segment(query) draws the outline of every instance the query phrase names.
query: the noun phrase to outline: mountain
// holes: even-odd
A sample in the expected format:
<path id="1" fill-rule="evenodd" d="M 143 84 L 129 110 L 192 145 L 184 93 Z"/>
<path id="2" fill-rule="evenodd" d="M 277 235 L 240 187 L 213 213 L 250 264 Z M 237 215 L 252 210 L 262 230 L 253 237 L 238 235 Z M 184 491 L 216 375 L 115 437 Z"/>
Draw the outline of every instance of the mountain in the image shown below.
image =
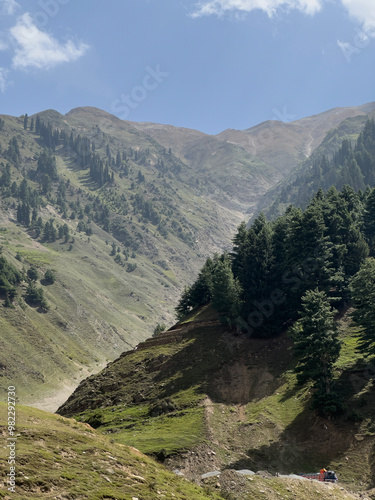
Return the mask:
<path id="1" fill-rule="evenodd" d="M 266 163 L 276 168 L 281 175 L 285 175 L 291 172 L 296 166 L 307 158 L 321 143 L 329 131 L 336 128 L 346 119 L 350 117 L 363 116 L 375 110 L 375 101 L 364 105 L 355 107 L 335 108 L 313 116 L 290 122 L 285 122 L 273 120 L 264 122 L 256 126 L 243 131 L 229 129 L 217 135 L 219 139 L 240 145 L 251 154 L 260 158 Z"/>
<path id="2" fill-rule="evenodd" d="M 288 170 L 261 151 L 257 157 L 241 145 L 196 131 L 161 125 L 126 122 L 96 108 L 75 108 L 65 115 L 49 109 L 30 117 L 0 116 L 0 242 L 3 257 L 25 278 L 16 288 L 17 296 L 11 305 L 0 309 L 1 335 L 0 367 L 5 384 L 18 384 L 20 402 L 55 410 L 83 378 L 150 336 L 158 324 L 174 324 L 174 308 L 184 286 L 191 284 L 207 256 L 229 247 L 238 224 L 248 216 L 262 197 Z M 283 158 L 286 143 L 306 143 L 308 134 L 300 130 L 324 130 L 347 115 L 362 115 L 374 106 L 370 105 L 330 112 L 305 120 L 307 125 L 279 126 L 288 131 L 289 139 L 272 143 L 272 156 Z M 28 273 L 33 267 L 38 273 L 37 288 L 42 288 L 49 310 L 27 300 Z M 55 272 L 55 283 L 45 282 L 44 273 Z M 10 305 L 5 290 L 0 297 L 4 305 Z M 288 158 L 293 158 L 294 146 L 287 150 Z"/>
<path id="3" fill-rule="evenodd" d="M 270 120 L 245 130 L 228 129 L 214 136 L 210 136 L 193 130 L 158 124 L 129 122 L 134 127 L 148 134 L 167 148 L 172 147 L 179 158 L 185 161 L 191 162 L 196 158 L 195 151 L 201 149 L 204 144 L 215 139 L 223 142 L 241 147 L 253 156 L 257 157 L 276 170 L 279 180 L 290 172 L 299 164 L 306 159 L 321 143 L 328 131 L 337 127 L 348 117 L 364 116 L 375 109 L 375 102 L 358 106 L 339 108 L 335 108 L 313 116 L 290 122 L 286 121 Z M 285 119 L 291 118 L 286 114 Z"/>
<path id="4" fill-rule="evenodd" d="M 311 156 L 297 167 L 286 177 L 264 195 L 257 205 L 257 209 L 253 215 L 253 220 L 260 211 L 264 211 L 268 217 L 274 218 L 281 214 L 290 203 L 303 208 L 320 187 L 326 192 L 332 185 L 340 189 L 346 184 L 356 189 L 364 189 L 368 186 L 373 187 L 375 183 L 375 166 L 374 149 L 375 137 L 373 129 L 370 125 L 366 125 L 366 121 L 375 119 L 375 112 L 373 111 L 365 115 L 346 119 L 336 128 L 329 131 L 319 147 L 317 147 Z"/>
<path id="5" fill-rule="evenodd" d="M 320 417 L 311 409 L 311 387 L 296 385 L 289 339 L 285 334 L 273 339 L 257 339 L 234 335 L 219 323 L 213 309 L 205 307 L 168 331 L 139 345 L 136 350 L 126 353 L 100 373 L 83 381 L 57 413 L 89 424 L 118 443 L 134 446 L 144 452 L 161 460 L 170 469 L 177 469 L 189 479 L 200 482 L 202 474 L 212 471 L 227 471 L 248 469 L 254 471 L 262 470 L 268 486 L 262 498 L 276 498 L 275 493 L 281 485 L 277 485 L 276 473 L 288 475 L 319 470 L 323 465 L 336 471 L 340 479 L 340 487 L 357 490 L 374 485 L 373 428 L 374 391 L 369 382 L 366 364 L 356 352 L 356 342 L 348 323 L 349 318 L 346 314 L 340 323 L 341 338 L 345 347 L 337 364 L 337 376 L 353 415 L 362 414 L 358 421 L 343 416 L 330 420 Z M 300 492 L 299 498 L 316 498 L 318 484 L 314 483 L 312 491 Z M 241 481 L 232 474 L 232 488 L 236 491 Z M 345 493 L 325 489 L 330 494 L 345 499 Z M 228 498 L 254 498 L 243 493 Z M 212 486 L 221 481 L 220 477 L 211 482 Z"/>
<path id="6" fill-rule="evenodd" d="M 249 230 L 243 223 L 234 239 L 233 251 L 207 259 L 194 285 L 184 291 L 178 307 L 180 322 L 166 332 L 161 332 L 122 355 L 98 374 L 86 378 L 58 410 L 58 414 L 89 424 L 119 443 L 134 446 L 196 482 L 229 470 L 236 489 L 235 471 L 257 471 L 261 477 L 287 476 L 320 470 L 323 466 L 338 473 L 341 484 L 354 491 L 374 488 L 374 419 L 375 397 L 373 379 L 374 345 L 373 327 L 375 320 L 373 313 L 375 261 L 367 256 L 375 249 L 373 221 L 375 188 L 363 195 L 346 186 L 341 192 L 333 189 L 326 195 L 318 192 L 305 211 L 292 207 L 272 224 L 260 215 Z M 366 127 L 372 128 L 374 122 L 368 121 Z M 269 498 L 275 493 L 270 485 Z"/>
<path id="7" fill-rule="evenodd" d="M 18 385 L 20 402 L 54 410 L 66 398 L 82 378 L 149 336 L 158 323 L 174 323 L 174 307 L 182 288 L 191 281 L 207 256 L 229 244 L 235 229 L 254 200 L 272 184 L 273 169 L 237 146 L 227 145 L 213 139 L 213 144 L 200 153 L 202 161 L 193 166 L 182 161 L 148 135 L 104 111 L 93 108 L 77 108 L 64 115 L 50 109 L 31 117 L 0 117 L 0 127 L 1 241 L 3 256 L 20 272 L 26 273 L 33 265 L 39 274 L 38 287 L 42 283 L 49 310 L 39 311 L 24 300 L 27 280 L 20 285 L 12 307 L 2 308 L 0 316 L 2 327 L 0 364 L 5 382 Z M 56 282 L 43 285 L 43 274 L 51 269 L 56 273 Z M 232 175 L 227 175 L 229 164 Z"/>

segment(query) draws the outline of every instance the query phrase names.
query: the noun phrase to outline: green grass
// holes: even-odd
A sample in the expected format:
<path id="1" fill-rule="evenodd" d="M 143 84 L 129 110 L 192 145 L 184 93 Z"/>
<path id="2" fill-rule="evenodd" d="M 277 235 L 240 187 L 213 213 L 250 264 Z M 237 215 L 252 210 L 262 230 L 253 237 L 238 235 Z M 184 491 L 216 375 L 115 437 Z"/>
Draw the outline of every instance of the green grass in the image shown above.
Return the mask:
<path id="1" fill-rule="evenodd" d="M 101 500 L 107 498 L 128 500 L 135 496 L 147 500 L 154 500 L 156 496 L 163 495 L 169 499 L 173 498 L 190 500 L 221 499 L 219 494 L 207 492 L 195 485 L 174 475 L 148 457 L 117 443 L 85 426 L 74 421 L 49 414 L 32 408 L 17 406 L 17 470 L 16 493 L 10 496 L 16 500 L 52 498 L 56 496 L 93 500 Z M 1 446 L 0 453 L 0 469 L 3 478 L 6 474 L 8 467 L 6 450 Z M 0 403 L 0 424 L 5 432 L 6 406 Z M 0 497 L 5 497 L 3 489 Z"/>
<path id="2" fill-rule="evenodd" d="M 203 408 L 197 408 L 193 409 L 188 409 L 171 414 L 144 420 L 138 423 L 132 428 L 128 430 L 124 430 L 118 429 L 118 433 L 113 434 L 113 439 L 117 442 L 133 446 L 144 453 L 168 456 L 191 449 L 202 443 L 205 439 L 205 430 L 204 413 Z M 107 432 L 104 426 L 101 432 Z"/>
<path id="3" fill-rule="evenodd" d="M 14 251 L 17 251 L 21 256 L 23 261 L 35 266 L 43 268 L 44 267 L 53 265 L 54 259 L 53 254 L 54 252 L 50 249 L 45 248 L 45 251 L 35 250 L 30 250 L 19 248 L 15 248 Z M 10 250 L 14 250 L 11 247 Z"/>
<path id="4" fill-rule="evenodd" d="M 256 423 L 266 418 L 270 420 L 277 425 L 285 428 L 289 425 L 305 410 L 306 406 L 310 402 L 311 396 L 309 393 L 310 386 L 298 387 L 296 383 L 296 376 L 291 372 L 287 372 L 285 376 L 286 382 L 274 393 L 261 400 L 254 402 L 247 406 L 246 415 L 249 423 Z"/>

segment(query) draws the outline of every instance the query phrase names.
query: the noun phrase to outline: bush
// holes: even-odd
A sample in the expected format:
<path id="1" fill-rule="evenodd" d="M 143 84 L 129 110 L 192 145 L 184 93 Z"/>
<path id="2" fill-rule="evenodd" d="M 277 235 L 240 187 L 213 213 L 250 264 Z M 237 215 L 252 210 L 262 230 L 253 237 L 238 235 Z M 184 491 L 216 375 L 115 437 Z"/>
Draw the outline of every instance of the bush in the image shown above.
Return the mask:
<path id="1" fill-rule="evenodd" d="M 155 337 L 161 333 L 165 331 L 166 331 L 167 328 L 165 324 L 160 324 L 158 323 L 156 327 L 154 329 L 153 333 L 153 337 Z"/>
<path id="2" fill-rule="evenodd" d="M 319 413 L 323 416 L 333 416 L 343 412 L 343 404 L 342 399 L 339 394 L 333 391 L 328 394 L 323 390 L 317 390 L 313 396 L 312 409 L 317 409 Z"/>
<path id="3" fill-rule="evenodd" d="M 30 305 L 38 305 L 42 308 L 41 309 L 46 311 L 50 309 L 47 302 L 44 296 L 44 292 L 41 288 L 37 288 L 34 283 L 30 283 L 26 291 L 25 299 L 29 304 Z"/>
<path id="4" fill-rule="evenodd" d="M 355 409 L 352 409 L 347 415 L 346 419 L 349 421 L 356 422 L 360 422 L 364 420 L 364 415 L 363 417 L 362 413 Z"/>
<path id="5" fill-rule="evenodd" d="M 38 280 L 39 276 L 37 269 L 33 266 L 28 269 L 27 272 L 27 276 L 29 279 L 30 280 L 35 282 Z"/>
<path id="6" fill-rule="evenodd" d="M 56 278 L 54 272 L 51 270 L 47 270 L 44 275 L 44 279 L 47 284 L 53 284 L 55 282 Z"/>
<path id="7" fill-rule="evenodd" d="M 137 269 L 137 264 L 135 263 L 128 263 L 126 271 L 130 273 L 134 271 L 135 271 L 136 267 Z"/>

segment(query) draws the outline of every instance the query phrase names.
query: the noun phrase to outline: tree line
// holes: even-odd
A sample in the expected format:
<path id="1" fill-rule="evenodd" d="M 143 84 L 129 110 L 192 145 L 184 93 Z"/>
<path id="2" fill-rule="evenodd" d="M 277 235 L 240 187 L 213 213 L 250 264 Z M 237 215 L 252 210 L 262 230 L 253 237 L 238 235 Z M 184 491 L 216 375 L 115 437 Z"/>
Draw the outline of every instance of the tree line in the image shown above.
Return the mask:
<path id="1" fill-rule="evenodd" d="M 321 187 L 325 192 L 333 185 L 340 190 L 346 185 L 350 185 L 356 190 L 365 190 L 367 186 L 375 187 L 375 119 L 369 119 L 365 124 L 356 141 L 348 139 L 343 140 L 339 149 L 331 156 L 323 155 L 306 161 L 303 168 L 284 186 L 268 211 L 269 218 L 275 218 L 290 202 L 301 207 L 306 207 L 314 193 Z"/>

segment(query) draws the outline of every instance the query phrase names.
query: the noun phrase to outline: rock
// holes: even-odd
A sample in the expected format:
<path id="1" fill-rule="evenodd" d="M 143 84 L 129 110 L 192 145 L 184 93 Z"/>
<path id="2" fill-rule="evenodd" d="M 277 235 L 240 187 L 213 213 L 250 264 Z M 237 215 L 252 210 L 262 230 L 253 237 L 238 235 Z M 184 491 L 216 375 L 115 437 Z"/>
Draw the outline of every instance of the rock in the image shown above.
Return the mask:
<path id="1" fill-rule="evenodd" d="M 237 474 L 249 476 L 247 475 L 255 475 L 255 472 L 252 471 L 247 469 L 242 469 L 244 470 L 237 470 L 235 471 Z"/>
<path id="2" fill-rule="evenodd" d="M 178 476 L 184 476 L 184 472 L 183 474 L 180 470 L 176 469 L 172 471 L 174 472 L 173 473 Z"/>
<path id="3" fill-rule="evenodd" d="M 144 478 L 141 476 L 135 475 L 131 475 L 132 478 L 137 480 L 141 482 L 146 482 L 145 478 Z"/>
<path id="4" fill-rule="evenodd" d="M 210 477 L 219 476 L 220 476 L 221 472 L 219 471 L 214 471 L 206 473 L 201 476 L 201 479 L 205 479 Z"/>

